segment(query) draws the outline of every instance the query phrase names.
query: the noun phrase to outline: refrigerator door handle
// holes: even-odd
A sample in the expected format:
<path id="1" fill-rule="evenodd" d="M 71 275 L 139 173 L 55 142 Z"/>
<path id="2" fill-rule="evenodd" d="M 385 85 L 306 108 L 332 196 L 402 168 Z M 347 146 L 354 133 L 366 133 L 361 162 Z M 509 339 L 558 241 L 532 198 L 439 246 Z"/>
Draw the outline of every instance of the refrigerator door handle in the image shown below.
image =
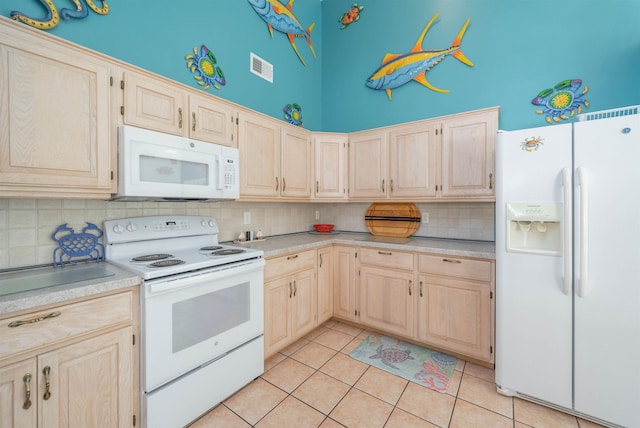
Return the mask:
<path id="1" fill-rule="evenodd" d="M 568 168 L 564 168 L 562 172 L 563 176 L 563 188 L 564 216 L 563 220 L 564 232 L 564 261 L 564 270 L 563 293 L 570 296 L 573 279 L 572 274 L 572 262 L 573 258 L 572 249 L 572 230 L 571 226 L 572 222 L 572 209 L 571 211 L 572 195 L 571 170 Z"/>
<path id="2" fill-rule="evenodd" d="M 588 254 L 589 246 L 588 223 L 588 209 L 589 205 L 588 196 L 588 177 L 587 170 L 583 167 L 578 167 L 577 172 L 580 189 L 580 274 L 580 285 L 578 291 L 578 296 L 582 298 L 586 295 L 588 287 Z"/>

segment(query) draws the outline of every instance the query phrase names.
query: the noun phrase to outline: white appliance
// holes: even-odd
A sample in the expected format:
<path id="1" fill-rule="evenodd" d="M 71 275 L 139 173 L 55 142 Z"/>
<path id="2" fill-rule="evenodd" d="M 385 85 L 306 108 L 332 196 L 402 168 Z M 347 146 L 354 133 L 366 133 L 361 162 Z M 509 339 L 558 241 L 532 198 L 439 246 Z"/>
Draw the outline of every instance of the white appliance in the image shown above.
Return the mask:
<path id="1" fill-rule="evenodd" d="M 575 123 L 498 133 L 496 153 L 496 381 L 498 392 L 531 400 L 610 426 L 640 427 L 640 202 L 640 109 L 635 106 L 583 115 Z"/>
<path id="2" fill-rule="evenodd" d="M 213 218 L 196 216 L 153 216 L 104 221 L 106 260 L 140 274 L 144 280 L 141 292 L 141 345 L 142 427 L 183 427 L 263 373 L 264 369 L 264 260 L 262 251 L 218 244 L 218 225 Z"/>
<path id="3" fill-rule="evenodd" d="M 114 200 L 136 201 L 143 200 L 174 201 L 179 200 L 210 200 L 237 199 L 239 195 L 239 153 L 238 149 L 129 126 L 119 126 L 118 131 L 118 162 L 119 172 L 118 193 L 113 196 Z"/>

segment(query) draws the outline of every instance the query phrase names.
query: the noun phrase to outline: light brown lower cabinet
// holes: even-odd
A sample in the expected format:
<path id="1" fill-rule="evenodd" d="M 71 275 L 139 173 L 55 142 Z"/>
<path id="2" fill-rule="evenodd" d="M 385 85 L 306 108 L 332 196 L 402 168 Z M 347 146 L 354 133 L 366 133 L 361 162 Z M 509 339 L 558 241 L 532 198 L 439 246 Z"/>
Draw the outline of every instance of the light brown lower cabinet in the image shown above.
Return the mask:
<path id="1" fill-rule="evenodd" d="M 3 351 L 0 360 L 0 427 L 86 427 L 123 428 L 133 426 L 138 411 L 137 352 L 134 343 L 134 310 L 138 304 L 137 291 L 131 291 L 52 308 L 2 320 Z M 42 318 L 42 320 L 15 326 L 18 322 Z"/>
<path id="2" fill-rule="evenodd" d="M 317 289 L 318 294 L 317 301 L 317 323 L 320 324 L 330 319 L 333 315 L 333 256 L 332 246 L 317 249 L 318 258 L 317 263 L 318 274 Z"/>
<path id="3" fill-rule="evenodd" d="M 316 266 L 316 249 L 268 259 L 265 268 L 265 330 L 264 334 L 265 346 L 265 358 L 269 357 L 312 330 L 317 326 L 317 289 Z"/>
<path id="4" fill-rule="evenodd" d="M 363 324 L 401 336 L 412 337 L 414 320 L 413 273 L 413 264 L 414 255 L 410 253 L 378 249 L 362 248 L 358 275 L 359 307 L 357 320 Z"/>

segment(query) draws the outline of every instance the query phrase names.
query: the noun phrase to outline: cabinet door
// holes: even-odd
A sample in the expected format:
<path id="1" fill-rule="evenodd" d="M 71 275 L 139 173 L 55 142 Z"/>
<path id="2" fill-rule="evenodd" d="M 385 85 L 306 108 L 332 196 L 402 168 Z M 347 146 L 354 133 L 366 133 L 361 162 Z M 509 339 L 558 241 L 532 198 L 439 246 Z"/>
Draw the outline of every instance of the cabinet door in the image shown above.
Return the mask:
<path id="1" fill-rule="evenodd" d="M 188 104 L 186 91 L 178 87 L 158 78 L 127 70 L 124 73 L 124 124 L 131 125 L 181 136 L 187 136 L 188 121 L 187 112 Z"/>
<path id="2" fill-rule="evenodd" d="M 110 78 L 116 72 L 114 67 L 90 55 L 26 33 L 19 32 L 7 25 L 2 25 L 0 32 L 0 196 L 25 196 L 25 190 L 29 195 L 49 197 L 58 195 L 79 197 L 106 198 L 111 194 L 111 138 L 115 129 L 111 126 L 110 105 Z"/>
<path id="3" fill-rule="evenodd" d="M 133 415 L 133 360 L 132 327 L 126 327 L 118 330 L 76 343 L 42 355 L 38 357 L 39 385 L 38 403 L 41 427 L 88 427 L 121 428 L 130 427 Z M 50 398 L 45 399 L 46 387 L 46 379 L 43 373 L 49 367 Z"/>
<path id="4" fill-rule="evenodd" d="M 485 196 L 492 197 L 495 193 L 494 187 L 495 179 L 494 175 L 495 139 L 498 123 L 498 109 L 465 115 L 444 121 L 442 126 L 441 183 L 442 188 L 441 195 L 445 197 L 478 197 Z"/>
<path id="5" fill-rule="evenodd" d="M 292 340 L 302 336 L 314 329 L 317 325 L 317 292 L 315 267 L 296 274 L 293 279 L 293 297 L 292 320 Z"/>
<path id="6" fill-rule="evenodd" d="M 315 170 L 314 197 L 318 199 L 333 198 L 342 199 L 346 198 L 347 144 L 347 136 L 340 134 L 314 134 L 315 162 Z"/>
<path id="7" fill-rule="evenodd" d="M 436 149 L 437 145 L 435 124 L 431 121 L 415 125 L 402 127 L 389 133 L 389 197 L 394 198 L 421 197 L 436 197 Z"/>
<path id="8" fill-rule="evenodd" d="M 333 270 L 332 247 L 326 247 L 324 248 L 318 249 L 318 264 L 317 285 L 318 289 L 317 298 L 317 310 L 318 324 L 321 324 L 331 318 L 333 314 Z"/>
<path id="9" fill-rule="evenodd" d="M 236 126 L 234 122 L 234 114 L 235 110 L 223 103 L 217 101 L 212 97 L 208 97 L 193 95 L 189 95 L 189 121 L 190 125 L 189 136 L 194 139 L 232 147 L 237 147 L 237 143 L 235 140 L 235 132 Z"/>
<path id="10" fill-rule="evenodd" d="M 366 265 L 361 265 L 359 270 L 360 320 L 363 324 L 406 337 L 411 337 L 413 330 L 413 273 L 379 268 Z"/>
<path id="11" fill-rule="evenodd" d="M 356 248 L 350 247 L 334 246 L 333 251 L 333 256 L 334 278 L 333 284 L 334 290 L 334 299 L 333 314 L 344 319 L 354 320 L 356 317 L 356 279 L 355 274 L 356 252 Z"/>
<path id="12" fill-rule="evenodd" d="M 291 337 L 290 316 L 293 295 L 292 280 L 290 277 L 285 277 L 265 283 L 265 291 L 264 295 L 265 303 L 265 327 L 264 331 L 265 353 L 265 357 L 268 357 L 284 347 L 289 343 Z"/>
<path id="13" fill-rule="evenodd" d="M 38 374 L 36 370 L 36 360 L 35 358 L 15 364 L 0 368 L 0 428 L 35 428 L 37 425 L 38 378 Z"/>
<path id="14" fill-rule="evenodd" d="M 306 198 L 310 198 L 311 194 L 312 164 L 312 148 L 310 135 L 306 130 L 291 129 L 289 126 L 282 129 L 281 152 L 281 195 L 287 197 Z"/>
<path id="15" fill-rule="evenodd" d="M 277 122 L 243 111 L 239 113 L 238 146 L 240 153 L 240 197 L 251 196 L 278 197 L 281 188 L 280 171 L 280 148 L 281 130 Z"/>
<path id="16" fill-rule="evenodd" d="M 491 336 L 491 291 L 489 283 L 466 281 L 420 275 L 418 287 L 418 339 L 446 349 L 486 361 L 492 361 Z"/>
<path id="17" fill-rule="evenodd" d="M 349 138 L 349 198 L 386 198 L 387 192 L 387 180 L 386 135 L 384 131 L 377 131 L 375 132 L 364 132 L 351 134 Z"/>

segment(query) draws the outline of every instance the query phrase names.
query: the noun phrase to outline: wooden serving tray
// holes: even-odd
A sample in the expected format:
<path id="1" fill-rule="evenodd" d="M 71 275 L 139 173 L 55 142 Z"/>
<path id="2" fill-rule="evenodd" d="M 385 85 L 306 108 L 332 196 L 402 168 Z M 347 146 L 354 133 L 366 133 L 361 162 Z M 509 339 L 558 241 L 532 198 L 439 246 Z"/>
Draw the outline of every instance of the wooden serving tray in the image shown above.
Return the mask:
<path id="1" fill-rule="evenodd" d="M 382 236 L 403 237 L 409 237 L 418 230 L 421 220 L 421 215 L 417 207 L 412 203 L 385 203 L 373 203 L 367 210 L 365 216 L 365 224 L 372 235 Z"/>

